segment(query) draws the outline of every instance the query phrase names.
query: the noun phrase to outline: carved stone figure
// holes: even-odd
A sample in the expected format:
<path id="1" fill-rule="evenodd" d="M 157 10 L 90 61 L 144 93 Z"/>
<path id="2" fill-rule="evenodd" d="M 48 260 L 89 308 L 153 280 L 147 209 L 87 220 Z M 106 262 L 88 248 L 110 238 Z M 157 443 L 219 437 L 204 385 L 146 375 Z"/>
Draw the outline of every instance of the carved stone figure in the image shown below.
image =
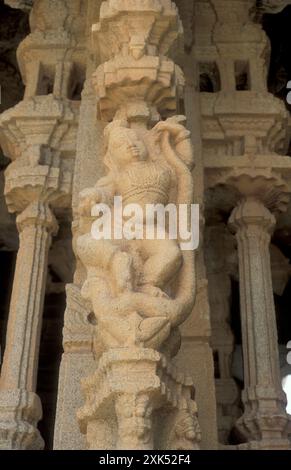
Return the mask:
<path id="1" fill-rule="evenodd" d="M 195 295 L 193 287 L 195 280 L 193 257 L 180 250 L 178 241 L 167 238 L 163 240 L 136 239 L 130 240 L 96 240 L 89 231 L 77 239 L 77 252 L 87 269 L 87 279 L 82 289 L 84 297 L 90 299 L 99 325 L 105 325 L 106 339 L 102 328 L 103 342 L 109 340 L 110 347 L 133 344 L 141 344 L 153 347 L 159 347 L 169 334 L 171 327 L 175 327 L 184 321 L 193 306 Z M 91 218 L 92 207 L 97 203 L 105 203 L 112 206 L 114 196 L 121 196 L 124 204 L 139 204 L 141 208 L 145 208 L 146 204 L 166 204 L 175 202 L 192 203 L 192 186 L 190 170 L 193 165 L 193 156 L 189 133 L 182 124 L 184 118 L 180 116 L 159 123 L 150 131 L 144 130 L 140 136 L 136 129 L 131 129 L 126 121 L 114 121 L 105 128 L 106 151 L 104 161 L 109 171 L 107 175 L 99 180 L 94 187 L 83 191 L 80 196 L 80 226 L 87 226 L 86 219 Z M 176 292 L 169 285 L 175 280 Z M 152 220 L 153 230 L 157 229 L 155 220 Z"/>

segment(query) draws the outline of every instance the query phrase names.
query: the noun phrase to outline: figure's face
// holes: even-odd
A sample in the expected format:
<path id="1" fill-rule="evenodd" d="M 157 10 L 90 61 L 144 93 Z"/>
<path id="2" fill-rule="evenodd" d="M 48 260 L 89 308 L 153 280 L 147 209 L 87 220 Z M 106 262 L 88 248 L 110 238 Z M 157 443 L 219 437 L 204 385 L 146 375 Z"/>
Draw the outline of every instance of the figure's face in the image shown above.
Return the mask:
<path id="1" fill-rule="evenodd" d="M 139 139 L 135 131 L 128 129 L 123 128 L 114 130 L 110 136 L 109 141 L 108 150 L 112 161 L 118 166 L 122 167 L 125 165 L 138 161 L 142 161 L 146 160 L 147 156 L 147 151 L 145 146 L 141 139 Z"/>

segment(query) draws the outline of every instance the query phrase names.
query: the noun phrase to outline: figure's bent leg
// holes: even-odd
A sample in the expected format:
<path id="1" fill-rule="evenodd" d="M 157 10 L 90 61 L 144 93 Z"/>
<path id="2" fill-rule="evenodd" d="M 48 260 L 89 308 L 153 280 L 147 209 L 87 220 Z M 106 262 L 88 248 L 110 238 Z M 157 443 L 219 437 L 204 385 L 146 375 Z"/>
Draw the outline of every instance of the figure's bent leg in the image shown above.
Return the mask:
<path id="1" fill-rule="evenodd" d="M 182 264 L 183 260 L 182 254 L 175 240 L 144 240 L 142 243 L 142 250 L 147 258 L 144 267 L 143 279 L 142 283 L 158 287 L 163 289 L 179 270 Z"/>
<path id="2" fill-rule="evenodd" d="M 123 292 L 128 290 L 132 290 L 133 272 L 133 262 L 131 257 L 127 252 L 117 251 L 114 256 L 111 264 L 111 268 L 116 282 L 116 287 L 118 292 Z"/>
<path id="3" fill-rule="evenodd" d="M 132 286 L 132 259 L 129 254 L 121 251 L 119 246 L 114 244 L 109 240 L 95 240 L 90 233 L 80 236 L 77 241 L 77 248 L 78 254 L 83 263 L 87 266 L 88 276 L 90 271 L 103 270 L 107 270 L 111 271 L 118 291 L 130 290 Z"/>

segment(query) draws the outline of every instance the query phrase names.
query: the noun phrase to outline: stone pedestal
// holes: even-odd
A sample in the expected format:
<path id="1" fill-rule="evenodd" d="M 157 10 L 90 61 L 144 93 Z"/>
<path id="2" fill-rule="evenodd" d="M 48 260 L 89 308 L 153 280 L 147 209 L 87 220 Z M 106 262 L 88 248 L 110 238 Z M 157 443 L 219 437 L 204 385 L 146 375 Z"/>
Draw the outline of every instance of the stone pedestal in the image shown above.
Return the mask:
<path id="1" fill-rule="evenodd" d="M 192 399 L 194 390 L 191 379 L 180 372 L 161 354 L 151 349 L 137 348 L 112 349 L 103 354 L 95 373 L 81 382 L 86 398 L 86 404 L 77 412 L 81 431 L 86 434 L 88 447 L 92 449 L 112 449 L 151 450 L 155 448 L 162 449 L 192 449 L 197 448 L 201 437 L 194 403 Z"/>

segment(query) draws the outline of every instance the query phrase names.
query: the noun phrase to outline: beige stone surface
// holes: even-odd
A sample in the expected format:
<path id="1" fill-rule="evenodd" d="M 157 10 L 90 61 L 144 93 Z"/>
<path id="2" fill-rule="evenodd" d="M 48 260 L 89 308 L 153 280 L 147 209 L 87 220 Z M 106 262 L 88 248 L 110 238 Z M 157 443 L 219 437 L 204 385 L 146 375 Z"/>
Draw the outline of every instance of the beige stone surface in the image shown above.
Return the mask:
<path id="1" fill-rule="evenodd" d="M 290 449 L 290 420 L 285 411 L 286 399 L 281 386 L 276 318 L 273 293 L 281 297 L 291 276 L 289 261 L 271 238 L 276 229 L 280 234 L 290 231 L 291 163 L 287 154 L 290 137 L 290 119 L 283 102 L 268 91 L 267 83 L 270 42 L 260 23 L 263 12 L 278 13 L 290 2 L 282 0 L 265 0 L 257 8 L 253 0 L 5 0 L 6 4 L 29 12 L 30 34 L 18 45 L 17 58 L 25 89 L 23 100 L 0 115 L 0 143 L 3 154 L 11 160 L 0 181 L 0 239 L 6 249 L 16 249 L 17 229 L 19 241 L 0 382 L 0 449 L 42 449 L 45 445 L 37 426 L 42 416 L 42 402 L 36 393 L 40 339 L 45 294 L 57 288 L 47 272 L 49 266 L 60 279 L 60 292 L 66 287 L 66 307 L 63 324 L 63 352 L 59 373 L 54 438 L 54 449 L 217 449 Z M 95 240 L 90 230 L 97 217 L 90 212 L 97 202 L 112 206 L 114 196 L 122 196 L 124 203 L 200 204 L 200 246 L 194 253 L 181 250 L 181 240 Z M 233 282 L 238 282 L 240 302 L 241 348 L 231 327 Z M 72 223 L 72 233 L 54 239 L 57 229 Z M 242 351 L 244 367 L 232 363 Z M 230 436 L 238 443 L 229 447 Z"/>

